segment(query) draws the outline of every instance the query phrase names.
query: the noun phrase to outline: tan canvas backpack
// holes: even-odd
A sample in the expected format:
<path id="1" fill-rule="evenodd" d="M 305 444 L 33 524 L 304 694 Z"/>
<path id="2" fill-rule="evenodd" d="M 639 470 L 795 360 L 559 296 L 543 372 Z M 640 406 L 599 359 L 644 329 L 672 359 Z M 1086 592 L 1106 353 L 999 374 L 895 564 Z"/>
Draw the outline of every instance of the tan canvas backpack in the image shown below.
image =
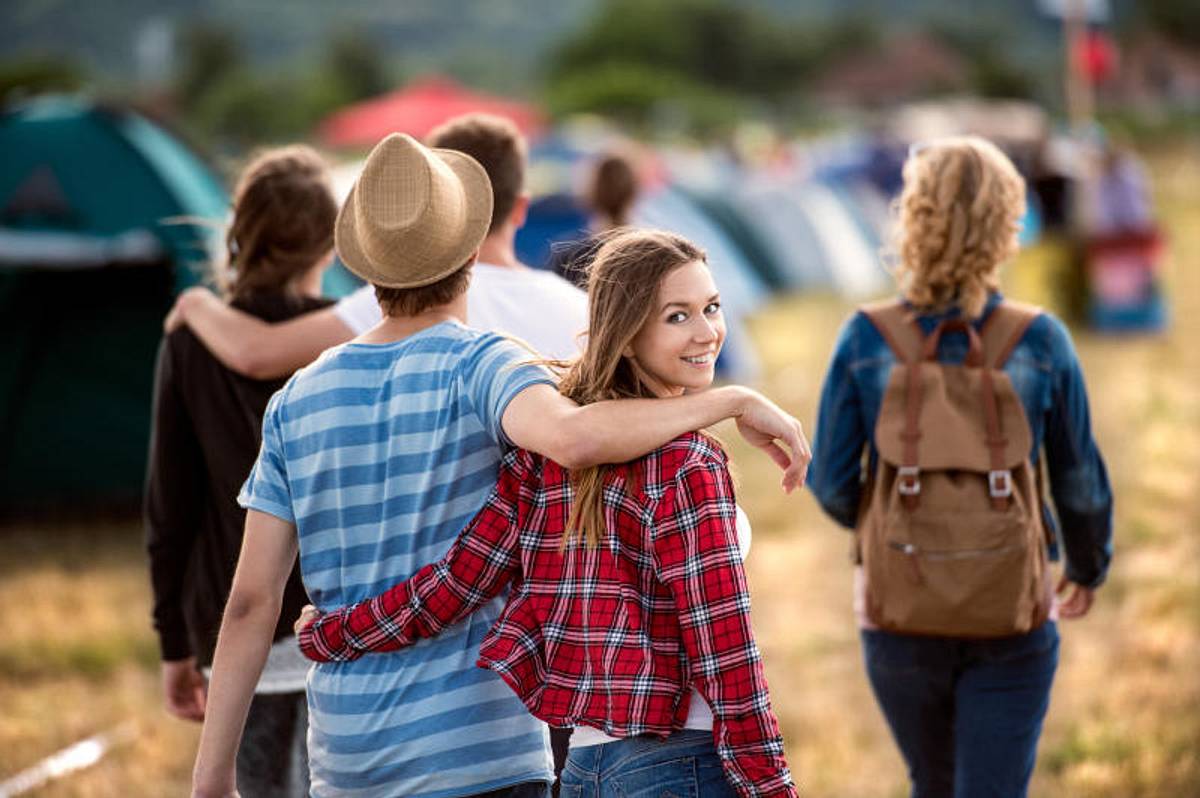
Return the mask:
<path id="1" fill-rule="evenodd" d="M 866 579 L 866 615 L 881 628 L 902 633 L 962 637 L 997 637 L 1029 632 L 1048 618 L 1051 595 L 1042 516 L 1040 481 L 1030 461 L 1033 437 L 1020 400 L 1002 367 L 1039 309 L 1004 301 L 992 310 L 981 332 L 962 319 L 947 319 L 926 337 L 910 311 L 899 301 L 887 301 L 862 308 L 898 358 L 884 394 L 873 438 L 879 457 L 857 525 L 858 544 Z M 961 364 L 938 363 L 936 350 L 944 331 L 963 331 L 970 339 L 969 353 Z"/>

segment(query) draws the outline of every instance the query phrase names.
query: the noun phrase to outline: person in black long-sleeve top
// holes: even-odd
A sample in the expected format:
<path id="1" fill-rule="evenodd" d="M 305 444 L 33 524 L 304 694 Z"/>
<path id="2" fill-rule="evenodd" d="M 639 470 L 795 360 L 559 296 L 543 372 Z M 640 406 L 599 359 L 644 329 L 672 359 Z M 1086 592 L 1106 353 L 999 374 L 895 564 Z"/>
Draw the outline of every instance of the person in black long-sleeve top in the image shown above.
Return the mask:
<path id="1" fill-rule="evenodd" d="M 173 715 L 196 721 L 203 720 L 206 681 L 203 672 L 209 667 L 241 545 L 245 514 L 235 499 L 259 451 L 263 413 L 270 397 L 286 380 L 252 380 L 225 368 L 185 326 L 164 336 L 158 355 L 144 513 L 154 599 L 153 620 L 160 639 L 165 706 Z M 331 259 L 336 208 L 324 161 L 311 148 L 297 146 L 268 151 L 249 163 L 234 192 L 232 221 L 226 234 L 228 262 L 216 275 L 230 304 L 269 322 L 281 321 L 331 304 L 319 296 L 321 275 Z M 295 567 L 288 582 L 274 644 L 247 719 L 246 733 L 238 757 L 239 783 L 245 797 L 307 795 L 305 673 L 307 668 L 291 636 L 291 623 L 308 600 Z"/>

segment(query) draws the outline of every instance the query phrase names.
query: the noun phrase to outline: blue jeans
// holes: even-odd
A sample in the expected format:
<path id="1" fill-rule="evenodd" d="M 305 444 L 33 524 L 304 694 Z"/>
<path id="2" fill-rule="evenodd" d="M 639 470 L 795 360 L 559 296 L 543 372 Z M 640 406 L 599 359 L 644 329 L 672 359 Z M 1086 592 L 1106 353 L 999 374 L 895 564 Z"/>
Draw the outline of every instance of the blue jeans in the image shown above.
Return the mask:
<path id="1" fill-rule="evenodd" d="M 674 733 L 665 740 L 645 735 L 627 738 L 616 742 L 571 749 L 561 776 L 560 798 L 735 798 L 736 794 L 727 782 L 714 746 L 712 731 L 682 730 Z"/>
<path id="2" fill-rule="evenodd" d="M 972 640 L 907 636 L 872 630 L 861 631 L 867 672 L 876 697 L 909 769 L 913 798 L 1018 798 L 1025 795 L 1034 766 L 1037 746 L 1057 664 L 1059 639 L 1055 623 L 1049 622 L 1029 634 L 990 640 Z"/>

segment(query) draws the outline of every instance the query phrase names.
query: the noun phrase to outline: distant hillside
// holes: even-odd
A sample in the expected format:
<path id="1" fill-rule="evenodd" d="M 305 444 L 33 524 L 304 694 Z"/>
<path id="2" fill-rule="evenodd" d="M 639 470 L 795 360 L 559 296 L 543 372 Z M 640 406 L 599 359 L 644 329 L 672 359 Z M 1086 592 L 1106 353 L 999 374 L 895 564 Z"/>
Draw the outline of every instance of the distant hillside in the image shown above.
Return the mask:
<path id="1" fill-rule="evenodd" d="M 382 3 L 371 0 L 137 0 L 83 3 L 70 0 L 5 0 L 0 5 L 0 57 L 45 56 L 74 60 L 108 81 L 125 82 L 138 77 L 138 43 L 196 20 L 215 22 L 236 31 L 248 58 L 267 67 L 317 55 L 330 34 L 349 28 L 358 28 L 374 38 L 395 64 L 406 72 L 454 66 L 459 74 L 481 79 L 483 83 L 525 83 L 545 49 L 582 21 L 596 0 L 408 0 Z"/>
<path id="2" fill-rule="evenodd" d="M 138 76 L 138 51 L 154 68 L 153 39 L 169 41 L 168 30 L 198 19 L 220 22 L 237 31 L 249 58 L 263 65 L 284 65 L 296 59 L 314 57 L 330 34 L 348 27 L 361 28 L 377 39 L 397 67 L 407 74 L 433 68 L 447 69 L 482 86 L 516 92 L 531 88 L 541 56 L 584 21 L 602 0 L 406 0 L 380 3 L 375 0 L 109 0 L 86 2 L 76 0 L 5 0 L 0 6 L 0 58 L 34 55 L 70 59 L 93 71 L 103 82 L 128 82 Z M 1047 63 L 1060 48 L 1059 25 L 1038 11 L 1039 0 L 908 0 L 902 2 L 871 0 L 755 0 L 760 6 L 790 18 L 826 20 L 849 12 L 885 29 L 911 26 L 932 18 L 969 32 L 972 26 L 1006 29 L 1014 32 L 1021 57 Z M 1118 18 L 1127 17 L 1135 0 L 1108 0 Z"/>

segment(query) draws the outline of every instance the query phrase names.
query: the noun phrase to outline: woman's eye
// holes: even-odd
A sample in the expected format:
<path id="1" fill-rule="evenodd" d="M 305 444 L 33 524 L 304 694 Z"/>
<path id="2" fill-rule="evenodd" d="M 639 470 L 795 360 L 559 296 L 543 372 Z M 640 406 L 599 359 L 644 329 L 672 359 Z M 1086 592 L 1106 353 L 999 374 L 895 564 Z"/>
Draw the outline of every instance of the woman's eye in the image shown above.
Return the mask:
<path id="1" fill-rule="evenodd" d="M 713 302 L 705 307 L 704 312 L 707 315 L 712 315 L 716 313 L 720 312 L 721 308 L 720 302 Z"/>
<path id="2" fill-rule="evenodd" d="M 668 315 L 666 321 L 673 324 L 680 323 L 686 320 L 687 314 L 681 311 L 677 311 Z"/>

